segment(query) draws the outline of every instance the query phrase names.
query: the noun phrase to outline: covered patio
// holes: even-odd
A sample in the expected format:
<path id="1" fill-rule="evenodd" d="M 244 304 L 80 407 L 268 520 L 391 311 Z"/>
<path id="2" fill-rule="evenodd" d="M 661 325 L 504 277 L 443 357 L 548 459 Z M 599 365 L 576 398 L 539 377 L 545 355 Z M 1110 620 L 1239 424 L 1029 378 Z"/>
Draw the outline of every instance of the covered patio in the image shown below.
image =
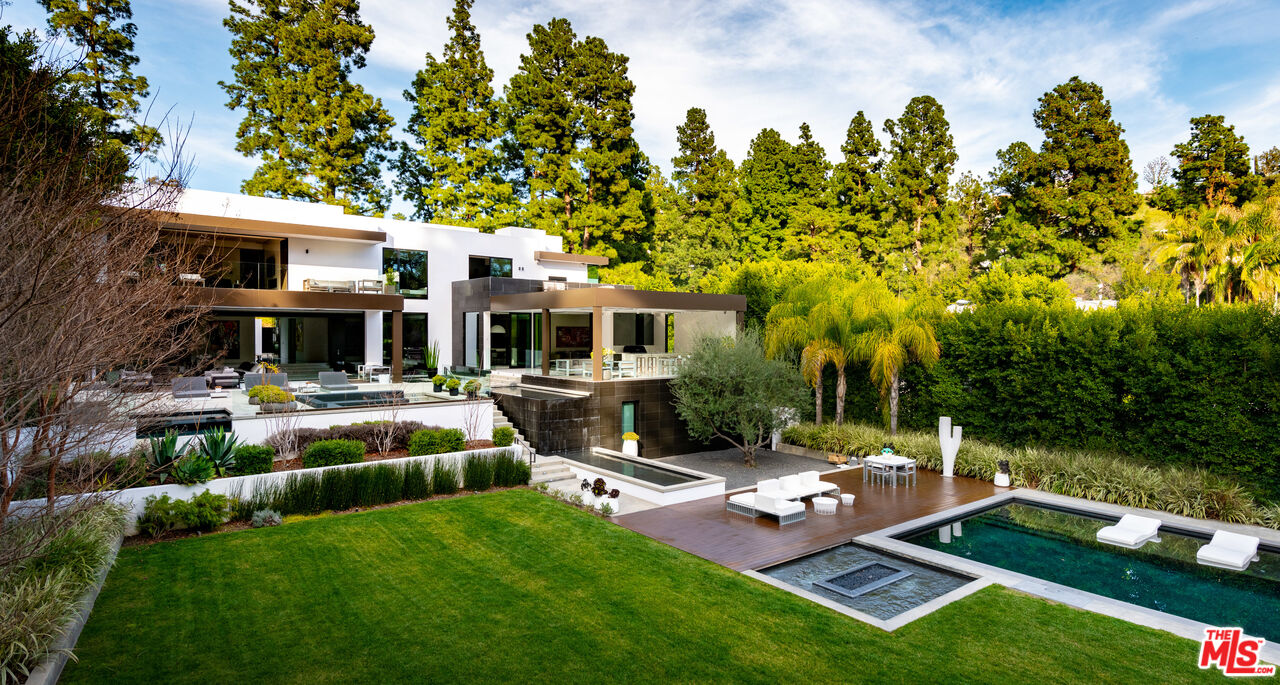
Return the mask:
<path id="1" fill-rule="evenodd" d="M 491 297 L 490 345 L 501 344 L 498 338 L 513 327 L 504 327 L 500 322 L 521 320 L 532 323 L 530 370 L 542 376 L 574 376 L 593 381 L 632 378 L 672 377 L 683 357 L 691 352 L 697 339 L 705 335 L 732 336 L 742 325 L 746 304 L 744 296 L 692 293 L 643 291 L 604 286 L 498 295 Z M 608 359 L 602 353 L 605 348 L 614 352 Z"/>

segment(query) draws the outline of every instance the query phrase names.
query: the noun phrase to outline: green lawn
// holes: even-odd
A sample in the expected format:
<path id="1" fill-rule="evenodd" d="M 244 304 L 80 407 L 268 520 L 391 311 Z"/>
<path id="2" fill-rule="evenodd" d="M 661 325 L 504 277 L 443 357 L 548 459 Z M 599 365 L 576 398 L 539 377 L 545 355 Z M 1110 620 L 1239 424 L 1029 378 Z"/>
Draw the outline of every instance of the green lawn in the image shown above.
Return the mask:
<path id="1" fill-rule="evenodd" d="M 62 682 L 214 682 L 368 683 L 437 681 L 584 682 L 724 681 L 773 683 L 859 681 L 1176 682 L 1211 676 L 1196 669 L 1197 644 L 1171 635 L 992 587 L 889 634 L 524 489 L 411 505 L 122 550 L 77 647 L 80 663 L 69 665 Z"/>

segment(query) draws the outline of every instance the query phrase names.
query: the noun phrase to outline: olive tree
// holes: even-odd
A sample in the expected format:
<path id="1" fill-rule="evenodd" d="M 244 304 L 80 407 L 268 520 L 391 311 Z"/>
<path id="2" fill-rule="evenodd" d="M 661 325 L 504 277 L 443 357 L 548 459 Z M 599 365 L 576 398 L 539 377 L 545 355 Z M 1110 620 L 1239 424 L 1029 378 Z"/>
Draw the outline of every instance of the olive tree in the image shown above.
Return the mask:
<path id="1" fill-rule="evenodd" d="M 755 467 L 755 450 L 767 443 L 774 432 L 785 426 L 790 410 L 798 411 L 809 399 L 804 381 L 796 370 L 784 363 L 766 358 L 759 336 L 755 331 L 746 331 L 735 337 L 704 337 L 697 341 L 693 352 L 671 384 L 677 411 L 695 439 L 723 438 L 743 452 L 745 466 Z"/>

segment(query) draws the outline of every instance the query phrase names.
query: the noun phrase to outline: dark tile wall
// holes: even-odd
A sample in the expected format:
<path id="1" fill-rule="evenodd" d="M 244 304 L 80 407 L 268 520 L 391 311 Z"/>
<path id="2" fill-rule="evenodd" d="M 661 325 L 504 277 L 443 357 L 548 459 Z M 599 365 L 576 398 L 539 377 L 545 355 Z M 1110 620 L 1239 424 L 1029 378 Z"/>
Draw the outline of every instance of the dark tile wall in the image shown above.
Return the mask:
<path id="1" fill-rule="evenodd" d="M 621 451 L 621 407 L 624 402 L 636 401 L 636 431 L 640 438 L 640 455 L 649 459 L 706 450 L 712 447 L 690 438 L 683 422 L 676 413 L 668 379 L 633 379 L 596 382 L 560 377 L 524 375 L 525 385 L 592 393 L 589 397 L 548 400 L 503 394 L 500 389 L 494 391 L 503 412 L 540 453 L 553 454 L 560 451 L 598 446 Z"/>
<path id="2" fill-rule="evenodd" d="M 462 367 L 465 363 L 465 352 L 464 345 L 465 335 L 464 312 L 482 312 L 490 310 L 490 298 L 495 295 L 516 294 L 541 291 L 543 282 L 538 280 L 506 278 L 479 278 L 452 282 L 452 301 L 452 365 Z"/>

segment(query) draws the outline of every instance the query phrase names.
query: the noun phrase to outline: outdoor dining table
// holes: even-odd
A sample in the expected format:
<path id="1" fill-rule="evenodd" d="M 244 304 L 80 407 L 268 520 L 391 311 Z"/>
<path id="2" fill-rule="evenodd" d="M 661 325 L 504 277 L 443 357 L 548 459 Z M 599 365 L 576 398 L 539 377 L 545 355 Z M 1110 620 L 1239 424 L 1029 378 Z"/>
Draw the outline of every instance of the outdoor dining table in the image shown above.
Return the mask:
<path id="1" fill-rule="evenodd" d="M 864 467 L 863 471 L 864 483 L 868 478 L 868 473 L 865 467 L 868 463 L 882 466 L 888 468 L 892 471 L 892 481 L 893 487 L 896 487 L 898 470 L 910 466 L 915 466 L 917 460 L 897 455 L 872 455 L 863 458 Z M 915 486 L 917 476 L 913 467 L 911 474 L 912 477 L 911 484 Z"/>

